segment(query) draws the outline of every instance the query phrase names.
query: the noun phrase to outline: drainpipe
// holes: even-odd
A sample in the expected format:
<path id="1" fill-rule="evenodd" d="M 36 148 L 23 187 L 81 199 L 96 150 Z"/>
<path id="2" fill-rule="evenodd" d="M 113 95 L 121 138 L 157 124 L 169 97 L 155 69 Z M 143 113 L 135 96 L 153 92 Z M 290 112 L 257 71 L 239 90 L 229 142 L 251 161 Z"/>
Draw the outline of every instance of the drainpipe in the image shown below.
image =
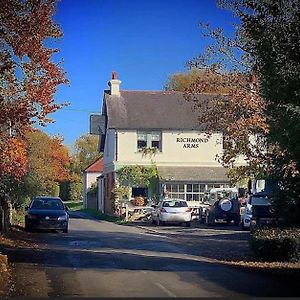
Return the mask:
<path id="1" fill-rule="evenodd" d="M 118 133 L 116 130 L 115 135 L 115 160 L 117 163 L 118 159 Z"/>

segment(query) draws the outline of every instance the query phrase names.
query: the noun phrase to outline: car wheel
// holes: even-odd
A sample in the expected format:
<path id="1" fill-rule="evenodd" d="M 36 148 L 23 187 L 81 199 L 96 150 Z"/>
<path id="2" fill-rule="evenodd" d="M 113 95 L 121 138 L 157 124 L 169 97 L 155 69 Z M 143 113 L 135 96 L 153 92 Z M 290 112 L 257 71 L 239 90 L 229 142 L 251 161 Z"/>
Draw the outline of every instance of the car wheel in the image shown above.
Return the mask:
<path id="1" fill-rule="evenodd" d="M 27 222 L 25 222 L 25 231 L 27 232 L 31 232 L 32 230 L 33 229 L 29 226 Z"/>
<path id="2" fill-rule="evenodd" d="M 234 219 L 234 225 L 237 226 L 239 225 L 241 220 L 239 219 L 241 219 L 239 215 L 237 216 L 235 216 Z"/>
<path id="3" fill-rule="evenodd" d="M 215 218 L 213 214 L 208 213 L 206 216 L 206 225 L 210 225 L 210 226 L 215 224 Z"/>

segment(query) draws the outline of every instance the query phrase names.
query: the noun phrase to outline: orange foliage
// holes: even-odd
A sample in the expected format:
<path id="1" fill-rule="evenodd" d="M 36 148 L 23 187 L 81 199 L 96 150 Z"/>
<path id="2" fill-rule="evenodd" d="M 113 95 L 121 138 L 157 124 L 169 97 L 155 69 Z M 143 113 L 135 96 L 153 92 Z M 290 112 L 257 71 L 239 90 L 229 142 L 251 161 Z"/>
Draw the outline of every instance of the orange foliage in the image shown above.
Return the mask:
<path id="1" fill-rule="evenodd" d="M 0 37 L 1 41 L 0 54 L 0 138 L 1 142 L 0 165 L 0 176 L 8 175 L 19 179 L 26 171 L 26 157 L 25 145 L 18 137 L 22 137 L 26 131 L 34 122 L 43 126 L 52 120 L 48 118 L 48 114 L 54 112 L 63 105 L 54 102 L 53 98 L 58 86 L 67 82 L 64 72 L 59 64 L 51 61 L 51 56 L 59 50 L 45 47 L 45 39 L 62 37 L 62 32 L 52 19 L 55 11 L 56 0 L 47 0 L 43 1 L 37 0 L 0 0 Z M 57 172 L 61 171 L 57 165 Z"/>
<path id="2" fill-rule="evenodd" d="M 58 182 L 68 180 L 68 167 L 70 160 L 69 152 L 67 148 L 63 145 L 61 137 L 50 137 L 45 133 L 36 129 L 35 131 L 31 131 L 26 134 L 29 162 L 29 171 L 39 175 L 38 177 L 43 180 L 44 183 Z"/>
<path id="3" fill-rule="evenodd" d="M 265 110 L 267 103 L 259 94 L 258 81 L 254 86 L 245 73 L 232 72 L 230 73 L 220 74 L 217 82 L 208 76 L 203 76 L 193 83 L 187 91 L 186 96 L 187 100 L 195 102 L 195 109 L 199 111 L 199 123 L 205 125 L 208 136 L 214 132 L 222 132 L 224 137 L 223 144 L 223 153 L 218 157 L 220 162 L 226 167 L 231 168 L 235 167 L 236 160 L 241 156 L 247 160 L 248 164 L 247 168 L 243 167 L 236 167 L 241 169 L 241 173 L 237 176 L 248 176 L 252 173 L 265 171 L 267 157 L 266 148 L 267 146 L 265 137 L 269 131 L 269 126 L 266 119 Z M 213 95 L 207 100 L 197 96 L 204 92 L 208 86 L 214 87 L 214 84 L 226 91 L 226 94 Z M 218 71 L 211 69 L 207 72 L 215 72 L 217 77 Z"/>
<path id="4" fill-rule="evenodd" d="M 11 137 L 5 141 L 0 143 L 0 177 L 4 176 L 4 175 L 8 176 L 12 176 L 16 179 L 20 179 L 27 171 L 27 163 L 26 148 L 25 143 L 21 140 L 14 137 Z"/>

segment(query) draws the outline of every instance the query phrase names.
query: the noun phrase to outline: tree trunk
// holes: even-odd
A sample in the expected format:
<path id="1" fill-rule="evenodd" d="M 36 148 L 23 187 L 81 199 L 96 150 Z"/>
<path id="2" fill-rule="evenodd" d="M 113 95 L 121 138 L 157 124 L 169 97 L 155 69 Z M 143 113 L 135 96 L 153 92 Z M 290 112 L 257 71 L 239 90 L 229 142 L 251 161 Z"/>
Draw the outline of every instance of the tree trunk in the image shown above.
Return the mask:
<path id="1" fill-rule="evenodd" d="M 1 199 L 0 206 L 0 217 L 1 221 L 0 228 L 1 233 L 5 233 L 10 229 L 11 221 L 11 202 L 7 199 Z"/>

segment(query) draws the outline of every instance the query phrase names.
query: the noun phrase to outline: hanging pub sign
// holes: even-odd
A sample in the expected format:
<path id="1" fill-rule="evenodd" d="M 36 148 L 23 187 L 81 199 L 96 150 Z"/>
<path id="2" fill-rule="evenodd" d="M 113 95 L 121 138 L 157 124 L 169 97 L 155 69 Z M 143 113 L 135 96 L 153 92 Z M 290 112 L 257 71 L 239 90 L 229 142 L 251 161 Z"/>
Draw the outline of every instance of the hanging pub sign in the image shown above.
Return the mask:
<path id="1" fill-rule="evenodd" d="M 90 134 L 95 135 L 101 135 L 105 134 L 105 129 L 106 117 L 105 115 L 97 114 L 91 114 L 90 117 Z"/>

